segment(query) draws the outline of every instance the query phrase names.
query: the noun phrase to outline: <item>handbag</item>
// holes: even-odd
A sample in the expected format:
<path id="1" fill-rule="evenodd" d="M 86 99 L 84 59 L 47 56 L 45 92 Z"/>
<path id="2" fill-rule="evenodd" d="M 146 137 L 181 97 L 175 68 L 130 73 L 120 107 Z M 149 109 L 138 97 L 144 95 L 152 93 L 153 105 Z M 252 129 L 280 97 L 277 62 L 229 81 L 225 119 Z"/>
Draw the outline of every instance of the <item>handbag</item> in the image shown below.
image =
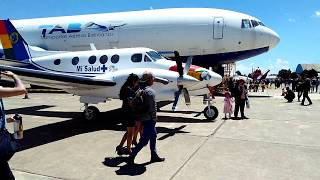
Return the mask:
<path id="1" fill-rule="evenodd" d="M 5 117 L 2 99 L 0 99 L 0 121 L 2 121 L 1 124 L 2 125 L 0 128 L 0 161 L 9 161 L 14 154 L 14 153 L 18 151 L 20 147 L 20 143 L 15 139 L 14 139 L 13 135 L 9 133 L 5 127 Z"/>
<path id="2" fill-rule="evenodd" d="M 14 138 L 6 129 L 3 129 L 0 133 L 0 160 L 3 161 L 9 161 L 14 154 L 20 149 L 20 143 L 15 139 Z"/>

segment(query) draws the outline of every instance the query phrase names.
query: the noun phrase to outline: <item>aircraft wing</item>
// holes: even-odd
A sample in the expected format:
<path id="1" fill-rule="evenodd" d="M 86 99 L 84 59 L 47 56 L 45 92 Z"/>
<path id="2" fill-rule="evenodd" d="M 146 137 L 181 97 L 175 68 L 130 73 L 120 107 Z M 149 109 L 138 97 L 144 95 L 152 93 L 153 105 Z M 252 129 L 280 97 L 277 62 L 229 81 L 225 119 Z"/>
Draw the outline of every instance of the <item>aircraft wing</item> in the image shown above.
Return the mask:
<path id="1" fill-rule="evenodd" d="M 77 89 L 79 90 L 84 89 L 82 90 L 89 89 L 96 89 L 109 86 L 113 86 L 117 83 L 111 80 L 101 79 L 96 79 L 89 77 L 85 77 L 67 74 L 65 73 L 48 72 L 46 71 L 36 70 L 10 66 L 0 65 L 0 70 L 3 71 L 9 71 L 13 72 L 18 75 L 22 80 L 27 82 L 31 84 L 37 85 L 54 88 L 66 90 L 70 90 Z"/>

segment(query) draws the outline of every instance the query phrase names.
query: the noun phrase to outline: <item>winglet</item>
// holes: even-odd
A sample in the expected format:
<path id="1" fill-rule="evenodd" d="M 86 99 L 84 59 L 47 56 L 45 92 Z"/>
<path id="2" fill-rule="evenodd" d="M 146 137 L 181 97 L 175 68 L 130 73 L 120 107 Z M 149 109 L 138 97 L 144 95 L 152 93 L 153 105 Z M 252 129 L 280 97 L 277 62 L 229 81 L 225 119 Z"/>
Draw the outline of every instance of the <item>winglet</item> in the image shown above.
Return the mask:
<path id="1" fill-rule="evenodd" d="M 0 41 L 2 45 L 4 54 L 6 59 L 22 60 L 27 60 L 31 57 L 29 52 L 27 43 L 25 41 L 10 21 L 9 19 L 7 20 L 0 20 Z"/>

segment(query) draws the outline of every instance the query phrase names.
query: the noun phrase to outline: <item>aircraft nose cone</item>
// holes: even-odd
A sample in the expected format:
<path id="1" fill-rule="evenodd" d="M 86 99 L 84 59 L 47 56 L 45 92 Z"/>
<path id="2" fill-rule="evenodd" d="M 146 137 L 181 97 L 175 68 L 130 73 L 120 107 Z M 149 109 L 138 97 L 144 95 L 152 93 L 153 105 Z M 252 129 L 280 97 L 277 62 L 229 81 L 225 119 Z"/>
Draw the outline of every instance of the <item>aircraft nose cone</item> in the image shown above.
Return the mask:
<path id="1" fill-rule="evenodd" d="M 271 49 L 275 47 L 279 44 L 280 40 L 280 38 L 278 34 L 272 30 L 270 30 L 270 42 L 269 49 Z"/>
<path id="2" fill-rule="evenodd" d="M 215 86 L 221 83 L 222 81 L 222 76 L 212 71 L 209 71 L 210 77 L 209 87 L 210 86 Z"/>

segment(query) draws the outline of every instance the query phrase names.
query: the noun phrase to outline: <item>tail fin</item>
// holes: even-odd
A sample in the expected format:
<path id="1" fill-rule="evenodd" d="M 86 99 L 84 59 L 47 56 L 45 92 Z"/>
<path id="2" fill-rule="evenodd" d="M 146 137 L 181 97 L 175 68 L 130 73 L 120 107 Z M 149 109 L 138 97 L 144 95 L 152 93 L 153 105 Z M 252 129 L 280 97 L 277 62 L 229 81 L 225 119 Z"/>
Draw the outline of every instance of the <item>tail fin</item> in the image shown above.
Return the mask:
<path id="1" fill-rule="evenodd" d="M 10 21 L 9 19 L 7 20 L 0 20 L 0 41 L 2 45 L 3 51 L 3 53 L 6 59 L 10 59 L 22 61 L 23 60 L 29 60 L 31 57 L 28 49 L 28 45 Z"/>

